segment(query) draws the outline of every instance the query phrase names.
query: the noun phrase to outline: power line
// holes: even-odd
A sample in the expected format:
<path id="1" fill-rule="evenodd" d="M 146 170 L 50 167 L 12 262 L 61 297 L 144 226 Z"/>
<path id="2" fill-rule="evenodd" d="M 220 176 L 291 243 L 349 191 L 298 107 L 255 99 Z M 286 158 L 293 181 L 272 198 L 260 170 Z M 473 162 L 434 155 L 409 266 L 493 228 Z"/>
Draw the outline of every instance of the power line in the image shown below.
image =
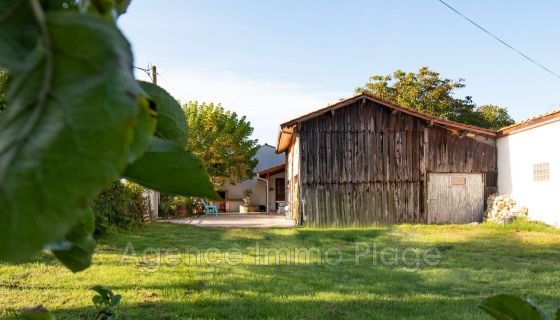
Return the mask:
<path id="1" fill-rule="evenodd" d="M 173 87 L 169 81 L 165 81 L 167 80 L 163 77 L 161 75 L 158 71 L 157 74 L 169 88 L 171 92 L 172 90 L 174 95 L 174 98 L 179 99 L 181 98 L 177 97 L 179 96 L 174 94 L 178 94 L 178 90 L 177 90 Z"/>
<path id="2" fill-rule="evenodd" d="M 151 78 L 151 74 L 149 68 L 142 68 L 137 66 L 133 66 L 134 69 L 140 70 L 146 73 L 148 76 L 149 77 Z"/>
<path id="3" fill-rule="evenodd" d="M 528 56 L 515 48 L 477 23 L 470 19 L 454 8 L 442 0 L 438 0 L 438 1 L 475 26 L 501 43 L 523 57 L 529 61 L 543 69 L 554 76 L 560 79 L 560 75 L 556 73 L 551 70 Z"/>
<path id="4" fill-rule="evenodd" d="M 168 86 L 170 91 L 174 91 L 172 92 L 175 98 L 178 98 L 178 95 L 174 95 L 178 93 L 178 92 L 171 84 L 171 83 L 161 76 L 160 72 L 156 71 L 156 75 Z M 146 73 L 146 74 L 151 80 L 152 76 L 152 72 L 149 65 L 147 68 L 137 67 L 139 66 L 133 66 L 134 69 L 140 70 Z"/>

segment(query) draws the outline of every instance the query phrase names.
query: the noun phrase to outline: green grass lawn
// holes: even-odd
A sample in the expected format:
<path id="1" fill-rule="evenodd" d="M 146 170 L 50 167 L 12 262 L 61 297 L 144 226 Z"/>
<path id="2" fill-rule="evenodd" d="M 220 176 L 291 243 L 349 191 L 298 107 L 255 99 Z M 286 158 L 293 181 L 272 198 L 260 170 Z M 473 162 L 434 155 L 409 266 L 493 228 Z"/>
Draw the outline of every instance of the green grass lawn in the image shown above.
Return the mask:
<path id="1" fill-rule="evenodd" d="M 205 229 L 183 225 L 155 224 L 136 230 L 114 233 L 101 239 L 92 268 L 73 275 L 48 255 L 22 264 L 0 264 L 0 318 L 14 319 L 22 307 L 42 304 L 62 319 L 91 319 L 95 313 L 91 301 L 93 292 L 88 289 L 95 284 L 109 285 L 124 298 L 116 309 L 119 319 L 254 318 L 325 319 L 490 319 L 476 307 L 482 299 L 496 293 L 526 294 L 550 312 L 560 304 L 560 232 L 555 229 L 520 223 L 505 227 L 492 225 L 438 226 L 403 225 L 385 228 L 351 229 Z M 314 251 L 307 260 L 301 255 L 298 264 L 284 253 L 314 248 L 321 252 L 321 258 Z M 158 256 L 151 249 L 144 258 L 142 252 L 150 247 L 166 249 L 176 247 L 182 254 L 171 251 L 162 255 L 159 267 L 155 264 Z M 418 267 L 414 266 L 417 257 L 438 252 L 442 254 L 436 265 L 422 260 Z M 271 254 L 267 265 L 264 252 L 268 248 L 285 248 L 278 265 Z M 121 258 L 128 244 L 132 244 L 139 260 L 128 259 L 121 264 Z M 356 242 L 362 255 L 367 247 L 378 252 L 360 258 L 359 265 L 355 260 Z M 219 262 L 227 252 L 232 263 Z M 128 258 L 133 257 L 128 246 Z M 381 263 L 381 251 L 383 255 L 385 263 Z M 395 263 L 395 253 L 400 261 Z"/>

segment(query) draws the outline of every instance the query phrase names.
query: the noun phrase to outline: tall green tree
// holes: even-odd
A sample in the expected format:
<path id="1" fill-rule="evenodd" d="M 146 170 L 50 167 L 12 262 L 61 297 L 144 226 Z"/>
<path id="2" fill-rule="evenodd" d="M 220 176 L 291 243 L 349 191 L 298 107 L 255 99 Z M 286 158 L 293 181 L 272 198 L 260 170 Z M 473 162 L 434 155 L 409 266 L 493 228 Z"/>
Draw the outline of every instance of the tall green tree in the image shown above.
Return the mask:
<path id="1" fill-rule="evenodd" d="M 254 169 L 258 161 L 254 158 L 258 148 L 258 141 L 251 138 L 253 128 L 245 116 L 240 116 L 235 112 L 225 110 L 220 104 L 208 103 L 200 103 L 196 101 L 189 101 L 183 107 L 188 124 L 189 136 L 187 148 L 204 162 L 212 182 L 218 185 L 222 185 L 226 182 L 234 183 L 248 179 L 254 176 Z"/>
<path id="2" fill-rule="evenodd" d="M 417 73 L 398 70 L 389 75 L 373 75 L 363 87 L 356 88 L 357 93 L 366 92 L 403 106 L 445 119 L 488 128 L 497 128 L 514 123 L 505 108 L 492 105 L 477 107 L 470 96 L 457 99 L 454 95 L 457 90 L 465 87 L 464 79 L 454 80 L 441 77 L 439 73 L 431 70 L 427 67 L 421 67 Z"/>

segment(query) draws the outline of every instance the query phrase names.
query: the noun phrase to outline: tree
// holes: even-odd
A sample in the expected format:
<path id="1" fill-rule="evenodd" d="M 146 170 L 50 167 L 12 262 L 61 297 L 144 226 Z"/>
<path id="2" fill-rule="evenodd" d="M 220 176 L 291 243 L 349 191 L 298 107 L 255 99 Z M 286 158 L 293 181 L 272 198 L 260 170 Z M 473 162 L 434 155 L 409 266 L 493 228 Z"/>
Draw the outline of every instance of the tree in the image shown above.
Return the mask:
<path id="1" fill-rule="evenodd" d="M 245 116 L 240 117 L 234 112 L 225 110 L 220 104 L 206 103 L 199 103 L 195 101 L 190 101 L 185 104 L 183 108 L 188 123 L 189 139 L 187 148 L 204 162 L 211 180 L 218 185 L 222 185 L 226 182 L 235 183 L 254 177 L 254 169 L 258 161 L 254 158 L 258 148 L 258 141 L 250 138 L 253 128 Z"/>
<path id="2" fill-rule="evenodd" d="M 477 108 L 471 97 L 467 96 L 462 99 L 454 97 L 455 91 L 465 86 L 463 79 L 455 80 L 440 77 L 440 74 L 422 66 L 416 73 L 397 70 L 391 75 L 375 75 L 371 77 L 369 82 L 362 87 L 356 88 L 357 93 L 363 92 L 372 94 L 388 101 L 438 117 L 445 119 L 488 128 L 496 128 L 513 123 L 505 108 L 494 106 L 482 106 Z"/>
<path id="3" fill-rule="evenodd" d="M 475 112 L 477 114 L 479 122 L 478 126 L 487 128 L 498 129 L 515 123 L 515 122 L 508 113 L 506 108 L 505 108 L 489 104 L 491 105 L 484 105 L 476 107 Z"/>

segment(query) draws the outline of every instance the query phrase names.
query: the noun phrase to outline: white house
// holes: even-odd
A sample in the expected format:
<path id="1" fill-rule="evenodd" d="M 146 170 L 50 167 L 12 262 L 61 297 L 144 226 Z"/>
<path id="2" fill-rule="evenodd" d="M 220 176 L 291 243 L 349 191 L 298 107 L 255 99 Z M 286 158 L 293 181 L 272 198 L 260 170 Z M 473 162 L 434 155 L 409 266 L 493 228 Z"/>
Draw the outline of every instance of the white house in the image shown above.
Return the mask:
<path id="1" fill-rule="evenodd" d="M 219 207 L 221 211 L 236 212 L 240 212 L 240 207 L 243 203 L 244 191 L 248 189 L 252 191 L 251 200 L 251 204 L 258 211 L 267 211 L 272 212 L 276 211 L 279 203 L 285 201 L 285 158 L 284 154 L 277 154 L 274 147 L 264 143 L 258 150 L 255 157 L 258 161 L 255 171 L 255 177 L 251 179 L 235 184 L 226 184 L 217 190 L 224 200 L 215 202 Z M 267 205 L 267 197 L 268 199 L 268 208 Z"/>
<path id="2" fill-rule="evenodd" d="M 560 109 L 516 124 L 499 130 L 497 142 L 498 188 L 499 194 L 511 194 L 518 204 L 528 208 L 529 218 L 554 225 L 560 226 Z"/>

